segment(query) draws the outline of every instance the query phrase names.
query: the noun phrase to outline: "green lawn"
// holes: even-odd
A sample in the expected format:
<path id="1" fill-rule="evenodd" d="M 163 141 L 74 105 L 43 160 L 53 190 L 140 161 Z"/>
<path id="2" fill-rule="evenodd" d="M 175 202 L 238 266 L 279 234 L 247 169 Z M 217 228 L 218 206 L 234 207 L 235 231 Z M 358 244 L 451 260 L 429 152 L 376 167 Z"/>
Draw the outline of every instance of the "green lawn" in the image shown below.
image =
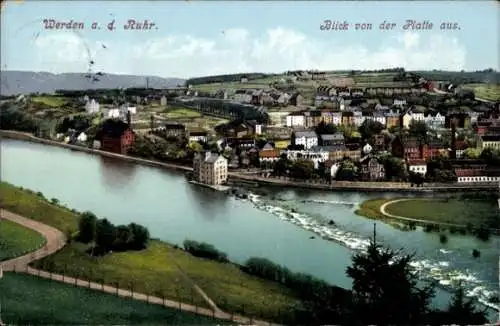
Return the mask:
<path id="1" fill-rule="evenodd" d="M 494 101 L 500 101 L 500 84 L 467 84 L 462 86 L 465 89 L 469 89 L 473 91 L 474 91 L 476 97 L 487 100 Z"/>
<path id="2" fill-rule="evenodd" d="M 188 118 L 196 118 L 201 117 L 200 113 L 196 111 L 183 108 L 170 108 L 166 110 L 167 114 L 167 118 L 171 119 Z"/>
<path id="3" fill-rule="evenodd" d="M 229 324 L 214 319 L 143 302 L 125 298 L 121 298 L 114 295 L 93 290 L 69 285 L 33 276 L 6 272 L 0 282 L 1 315 L 3 323 L 21 325 L 113 325 L 151 325 L 155 324 L 162 325 L 206 325 Z"/>
<path id="4" fill-rule="evenodd" d="M 51 204 L 45 199 L 33 192 L 28 190 L 22 190 L 14 186 L 4 182 L 0 182 L 0 201 L 3 208 L 23 216 L 36 220 L 54 227 L 64 232 L 77 230 L 79 215 L 73 212 L 68 209 Z"/>
<path id="5" fill-rule="evenodd" d="M 395 215 L 411 218 L 427 220 L 432 222 L 451 223 L 465 225 L 470 223 L 474 226 L 479 226 L 486 224 L 493 228 L 500 228 L 500 223 L 497 202 L 493 200 L 477 200 L 453 198 L 454 199 L 413 199 L 390 204 L 386 208 L 386 212 Z"/>
<path id="6" fill-rule="evenodd" d="M 193 291 L 193 287 L 182 275 L 176 264 L 180 265 L 185 272 L 214 300 L 217 305 L 229 312 L 243 312 L 250 316 L 279 321 L 278 314 L 290 313 L 298 300 L 290 290 L 276 283 L 257 278 L 244 273 L 235 265 L 216 263 L 212 261 L 195 257 L 164 242 L 152 241 L 146 250 L 138 252 L 133 251 L 109 254 L 101 258 L 90 258 L 85 252 L 86 246 L 74 242 L 55 254 L 34 263 L 38 267 L 99 282 L 105 281 L 108 285 L 119 283 L 121 287 L 129 288 L 133 285 L 135 291 L 158 296 L 164 295 L 168 298 L 181 300 L 186 303 L 192 302 L 206 306 L 205 302 L 198 293 Z M 76 230 L 78 215 L 64 208 L 58 207 L 48 202 L 41 197 L 5 183 L 1 183 L 0 192 L 4 208 L 63 230 Z"/>
<path id="7" fill-rule="evenodd" d="M 66 101 L 64 97 L 56 96 L 37 96 L 31 98 L 31 101 L 37 103 L 41 103 L 51 107 L 60 107 L 66 104 Z"/>
<path id="8" fill-rule="evenodd" d="M 0 221 L 0 261 L 9 259 L 20 256 L 35 250 L 43 246 L 46 241 L 44 237 L 37 232 L 19 225 L 13 222 L 2 219 Z"/>

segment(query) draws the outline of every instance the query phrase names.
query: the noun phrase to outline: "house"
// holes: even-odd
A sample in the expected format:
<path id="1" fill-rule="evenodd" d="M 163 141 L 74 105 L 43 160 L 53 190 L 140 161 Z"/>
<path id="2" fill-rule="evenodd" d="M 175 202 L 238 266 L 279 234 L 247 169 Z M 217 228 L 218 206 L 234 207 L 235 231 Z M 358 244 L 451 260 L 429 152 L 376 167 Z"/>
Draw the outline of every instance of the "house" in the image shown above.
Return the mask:
<path id="1" fill-rule="evenodd" d="M 77 141 L 82 143 L 86 142 L 88 138 L 86 134 L 83 132 L 79 134 L 77 138 Z"/>
<path id="2" fill-rule="evenodd" d="M 259 153 L 259 160 L 261 164 L 269 163 L 273 163 L 279 160 L 281 155 L 281 150 L 277 149 L 271 147 L 270 149 L 263 148 Z"/>
<path id="3" fill-rule="evenodd" d="M 292 144 L 296 146 L 299 145 L 303 145 L 306 150 L 318 145 L 318 137 L 315 131 L 296 131 L 292 133 Z"/>
<path id="4" fill-rule="evenodd" d="M 289 100 L 289 104 L 295 106 L 303 106 L 305 103 L 305 99 L 300 93 L 296 92 L 290 96 Z"/>
<path id="5" fill-rule="evenodd" d="M 319 136 L 319 142 L 320 146 L 330 146 L 341 145 L 345 145 L 345 141 L 344 136 L 342 132 L 338 132 L 334 134 L 324 134 Z"/>
<path id="6" fill-rule="evenodd" d="M 100 132 L 97 136 L 101 143 L 101 150 L 121 154 L 126 154 L 128 150 L 133 143 L 135 139 L 135 134 L 130 127 L 129 124 L 117 119 L 108 119 L 103 123 L 102 128 Z"/>
<path id="7" fill-rule="evenodd" d="M 426 160 L 432 160 L 441 157 L 445 156 L 444 157 L 448 156 L 448 148 L 445 144 L 440 141 L 435 140 L 429 141 L 429 143 L 422 146 L 422 158 Z"/>
<path id="8" fill-rule="evenodd" d="M 468 145 L 465 141 L 456 141 L 455 144 L 456 158 L 463 158 L 465 150 L 470 147 Z"/>
<path id="9" fill-rule="evenodd" d="M 445 116 L 445 128 L 451 128 L 451 123 L 455 118 L 457 122 L 456 128 L 468 128 L 471 124 L 471 120 L 470 116 L 466 113 L 451 113 Z"/>
<path id="10" fill-rule="evenodd" d="M 393 106 L 399 106 L 401 107 L 407 104 L 407 101 L 406 100 L 398 99 L 394 99 Z"/>
<path id="11" fill-rule="evenodd" d="M 245 84 L 243 83 L 248 83 L 248 77 L 244 76 L 243 75 L 240 79 L 240 83 Z"/>
<path id="12" fill-rule="evenodd" d="M 383 112 L 375 111 L 372 117 L 373 121 L 381 123 L 385 128 L 387 124 L 387 120 L 386 117 Z"/>
<path id="13" fill-rule="evenodd" d="M 340 112 L 332 112 L 331 115 L 332 121 L 331 123 L 336 126 L 338 126 L 342 124 L 342 113 Z"/>
<path id="14" fill-rule="evenodd" d="M 393 127 L 399 127 L 400 125 L 400 113 L 398 112 L 393 112 L 392 110 L 390 111 L 385 113 L 386 124 L 386 128 L 389 129 Z"/>
<path id="15" fill-rule="evenodd" d="M 312 161 L 314 164 L 314 166 L 317 170 L 319 163 L 323 163 L 329 159 L 329 151 L 326 149 L 318 146 L 314 146 L 307 150 L 288 150 L 286 153 L 288 159 L 294 161 L 294 160 L 303 159 Z"/>
<path id="16" fill-rule="evenodd" d="M 160 100 L 160 105 L 163 106 L 167 106 L 167 98 L 166 96 L 162 96 Z"/>
<path id="17" fill-rule="evenodd" d="M 384 165 L 375 157 L 370 155 L 361 159 L 361 171 L 360 175 L 362 180 L 367 181 L 377 181 L 385 179 L 385 174 Z"/>
<path id="18" fill-rule="evenodd" d="M 201 131 L 201 130 L 199 131 L 193 131 L 189 132 L 189 143 L 194 142 L 202 142 L 206 143 L 208 140 L 208 133 L 205 131 Z"/>
<path id="19" fill-rule="evenodd" d="M 410 160 L 407 162 L 408 170 L 412 172 L 419 173 L 425 176 L 427 172 L 427 164 L 425 160 L 420 160 L 422 159 L 418 160 Z"/>
<path id="20" fill-rule="evenodd" d="M 226 145 L 231 147 L 232 148 L 238 148 L 245 151 L 255 147 L 256 146 L 256 142 L 254 138 L 252 137 L 242 137 L 238 138 L 234 137 L 228 137 L 226 138 L 225 139 Z"/>
<path id="21" fill-rule="evenodd" d="M 91 114 L 96 113 L 100 111 L 100 106 L 98 102 L 93 99 L 89 101 L 88 100 L 85 106 L 85 109 L 87 113 Z"/>
<path id="22" fill-rule="evenodd" d="M 477 147 L 477 148 L 482 150 L 486 148 L 490 148 L 492 149 L 499 150 L 500 148 L 500 134 L 495 134 L 491 135 L 486 135 L 478 136 Z"/>
<path id="23" fill-rule="evenodd" d="M 226 183 L 228 174 L 228 163 L 226 158 L 221 155 L 209 152 L 203 152 L 196 154 L 193 160 L 193 176 L 195 181 L 206 184 L 213 185 L 220 185 Z"/>
<path id="24" fill-rule="evenodd" d="M 353 111 L 353 124 L 358 127 L 363 123 L 366 118 L 367 117 L 363 116 L 361 111 Z"/>
<path id="25" fill-rule="evenodd" d="M 343 111 L 345 112 L 340 112 L 342 113 L 341 120 L 341 124 L 344 126 L 349 126 L 354 124 L 354 113 L 351 111 Z"/>
<path id="26" fill-rule="evenodd" d="M 475 169 L 455 169 L 455 173 L 457 177 L 457 183 L 493 183 L 498 184 L 500 181 L 500 171 L 491 169 L 492 170 L 486 169 L 481 170 Z"/>
<path id="27" fill-rule="evenodd" d="M 119 118 L 121 115 L 120 109 L 110 109 L 108 112 L 108 118 Z"/>
<path id="28" fill-rule="evenodd" d="M 392 155 L 396 157 L 407 159 L 409 160 L 422 159 L 422 147 L 419 143 L 415 138 L 398 135 L 391 142 L 391 147 Z"/>
<path id="29" fill-rule="evenodd" d="M 186 129 L 184 125 L 179 123 L 166 123 L 163 128 L 158 128 L 162 131 L 164 131 L 166 137 L 169 138 L 181 138 L 185 137 L 186 133 Z"/>
<path id="30" fill-rule="evenodd" d="M 308 128 L 313 128 L 319 125 L 319 123 L 323 120 L 321 115 L 321 111 L 317 110 L 311 110 L 313 111 L 308 111 L 304 112 L 305 120 L 305 126 Z"/>
<path id="31" fill-rule="evenodd" d="M 344 145 L 335 145 L 331 146 L 327 146 L 323 147 L 323 150 L 325 150 L 329 152 L 329 160 L 333 161 L 334 162 L 338 162 L 343 160 L 347 158 L 355 162 L 359 161 L 361 157 L 361 151 L 359 150 L 352 150 L 350 149 Z"/>
<path id="32" fill-rule="evenodd" d="M 426 116 L 425 114 L 424 120 L 427 126 L 432 129 L 437 129 L 444 128 L 445 124 L 445 119 L 446 117 L 438 112 L 434 114 L 429 112 Z"/>
<path id="33" fill-rule="evenodd" d="M 289 127 L 304 127 L 305 125 L 305 117 L 303 113 L 301 112 L 293 112 L 295 113 L 291 113 L 287 116 L 286 117 L 286 126 Z"/>
<path id="34" fill-rule="evenodd" d="M 385 135 L 381 134 L 377 134 L 373 136 L 374 140 L 373 143 L 373 147 L 374 147 L 376 151 L 385 151 L 386 149 L 385 139 Z"/>

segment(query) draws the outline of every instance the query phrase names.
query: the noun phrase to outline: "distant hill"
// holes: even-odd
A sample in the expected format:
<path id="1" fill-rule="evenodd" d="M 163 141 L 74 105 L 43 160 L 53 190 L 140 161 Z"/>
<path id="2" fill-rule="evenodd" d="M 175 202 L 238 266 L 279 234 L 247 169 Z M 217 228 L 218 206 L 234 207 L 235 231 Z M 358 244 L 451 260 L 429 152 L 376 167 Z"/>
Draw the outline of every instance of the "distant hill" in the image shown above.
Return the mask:
<path id="1" fill-rule="evenodd" d="M 1 89 L 0 94 L 7 96 L 11 95 L 33 93 L 37 92 L 42 93 L 54 93 L 57 89 L 74 90 L 99 89 L 146 87 L 146 79 L 148 79 L 148 86 L 151 88 L 166 88 L 175 87 L 178 85 L 184 85 L 185 80 L 178 78 L 165 78 L 153 76 L 121 75 L 111 74 L 107 74 L 97 77 L 101 80 L 93 83 L 86 78 L 84 73 L 68 73 L 56 74 L 45 72 L 19 71 L 1 71 L 0 77 L 1 83 Z"/>

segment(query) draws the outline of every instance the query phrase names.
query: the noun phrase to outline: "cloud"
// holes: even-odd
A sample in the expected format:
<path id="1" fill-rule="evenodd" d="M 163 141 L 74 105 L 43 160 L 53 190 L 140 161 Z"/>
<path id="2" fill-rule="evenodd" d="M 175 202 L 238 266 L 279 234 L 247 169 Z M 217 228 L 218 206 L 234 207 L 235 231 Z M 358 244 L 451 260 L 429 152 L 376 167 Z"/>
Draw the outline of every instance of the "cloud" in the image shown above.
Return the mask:
<path id="1" fill-rule="evenodd" d="M 61 72 L 80 71 L 88 69 L 88 52 L 95 61 L 96 69 L 108 72 L 128 74 L 148 74 L 172 77 L 187 77 L 240 72 L 277 72 L 296 69 L 319 69 L 326 70 L 349 69 L 377 69 L 391 67 L 404 67 L 409 70 L 430 69 L 459 70 L 465 69 L 466 59 L 466 49 L 456 38 L 441 34 L 424 34 L 416 32 L 406 32 L 388 40 L 388 43 L 374 48 L 369 48 L 353 39 L 351 44 L 343 44 L 323 41 L 294 30 L 282 28 L 270 29 L 261 35 L 252 35 L 248 30 L 236 28 L 223 31 L 217 36 L 211 39 L 184 35 L 178 35 L 146 40 L 131 44 L 124 41 L 105 42 L 107 49 L 103 49 L 100 43 L 89 43 L 74 32 L 41 35 L 34 43 L 38 59 L 33 62 L 38 66 L 27 69 Z"/>

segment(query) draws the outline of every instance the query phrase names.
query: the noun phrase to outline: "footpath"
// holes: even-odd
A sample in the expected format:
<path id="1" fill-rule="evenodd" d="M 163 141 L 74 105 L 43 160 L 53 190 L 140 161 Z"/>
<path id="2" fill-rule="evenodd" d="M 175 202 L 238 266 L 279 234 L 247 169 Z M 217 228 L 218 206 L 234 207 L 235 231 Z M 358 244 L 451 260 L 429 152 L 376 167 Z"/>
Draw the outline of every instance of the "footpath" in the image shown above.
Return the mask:
<path id="1" fill-rule="evenodd" d="M 167 299 L 134 292 L 128 290 L 89 281 L 52 273 L 45 271 L 29 267 L 30 263 L 50 255 L 56 252 L 64 247 L 67 239 L 62 232 L 50 226 L 24 217 L 8 211 L 1 209 L 0 214 L 1 218 L 14 222 L 38 232 L 44 236 L 47 241 L 45 246 L 31 253 L 9 260 L 0 262 L 0 276 L 2 271 L 9 271 L 20 272 L 77 286 L 94 289 L 103 292 L 117 295 L 126 298 L 131 298 L 135 300 L 145 301 L 149 303 L 161 305 L 165 307 L 223 320 L 228 320 L 239 324 L 250 325 L 266 325 L 279 326 L 278 324 L 274 324 L 239 315 L 230 314 L 219 309 L 213 302 L 197 285 L 193 283 L 194 288 L 209 302 L 212 309 L 203 308 Z"/>

